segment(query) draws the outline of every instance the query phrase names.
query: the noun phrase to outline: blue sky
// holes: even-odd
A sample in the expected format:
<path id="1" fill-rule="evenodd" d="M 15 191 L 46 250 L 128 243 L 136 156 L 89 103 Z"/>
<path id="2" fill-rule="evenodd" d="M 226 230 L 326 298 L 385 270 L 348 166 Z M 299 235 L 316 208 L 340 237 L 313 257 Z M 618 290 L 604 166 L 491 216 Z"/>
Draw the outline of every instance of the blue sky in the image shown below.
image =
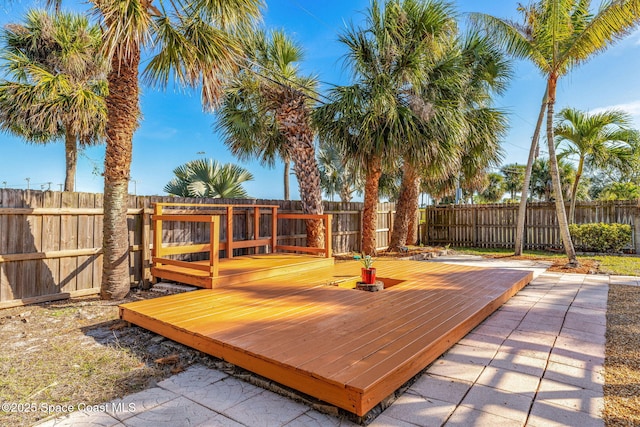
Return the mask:
<path id="1" fill-rule="evenodd" d="M 173 177 L 172 170 L 183 163 L 203 156 L 223 162 L 239 162 L 229 153 L 219 135 L 214 133 L 215 115 L 202 113 L 199 93 L 170 88 L 163 92 L 144 87 L 142 91 L 141 105 L 143 118 L 134 138 L 133 156 L 130 192 L 144 195 L 163 194 L 163 186 Z M 342 66 L 343 47 L 337 42 L 337 35 L 348 23 L 362 20 L 362 12 L 369 4 L 369 0 L 267 0 L 264 22 L 265 28 L 282 28 L 305 48 L 305 60 L 301 67 L 305 72 L 317 75 L 320 81 L 335 84 L 348 84 L 350 75 Z M 625 109 L 633 115 L 636 127 L 640 127 L 640 33 L 636 32 L 562 79 L 558 89 L 557 110 L 567 106 L 591 111 L 615 107 Z M 46 146 L 26 144 L 18 138 L 0 133 L 0 187 L 26 188 L 28 177 L 32 189 L 47 188 L 49 181 L 56 190 L 64 180 L 64 148 L 62 142 Z M 528 63 L 518 62 L 515 75 L 506 94 L 495 102 L 497 106 L 509 112 L 510 131 L 503 144 L 506 154 L 505 163 L 526 163 L 529 145 L 544 88 L 544 78 Z M 255 162 L 241 164 L 255 175 L 255 180 L 244 185 L 253 198 L 282 199 L 282 166 L 267 170 Z M 79 160 L 77 179 L 77 191 L 102 192 L 104 180 L 94 171 L 103 167 L 104 147 L 94 147 L 86 150 Z M 465 12 L 483 12 L 506 18 L 516 18 L 517 0 L 460 0 L 455 3 L 463 21 Z M 0 4 L 0 25 L 21 20 L 25 9 L 41 5 L 42 1 L 14 0 Z M 65 4 L 79 10 L 87 9 L 83 3 L 66 0 Z M 299 198 L 297 186 L 292 175 L 291 198 Z"/>

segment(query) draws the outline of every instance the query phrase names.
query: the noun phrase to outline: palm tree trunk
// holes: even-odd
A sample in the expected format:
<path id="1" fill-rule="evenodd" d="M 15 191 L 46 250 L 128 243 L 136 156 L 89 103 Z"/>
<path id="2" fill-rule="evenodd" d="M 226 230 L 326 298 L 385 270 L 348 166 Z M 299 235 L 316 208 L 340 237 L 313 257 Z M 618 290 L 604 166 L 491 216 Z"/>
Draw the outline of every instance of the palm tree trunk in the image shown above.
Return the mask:
<path id="1" fill-rule="evenodd" d="M 71 192 L 75 190 L 75 180 L 77 165 L 77 136 L 67 128 L 65 132 L 65 146 L 66 168 L 64 188 L 64 191 Z"/>
<path id="2" fill-rule="evenodd" d="M 342 203 L 347 203 L 351 202 L 352 197 L 352 193 L 350 184 L 346 182 L 343 182 L 343 183 L 340 190 L 340 198 Z"/>
<path id="3" fill-rule="evenodd" d="M 288 144 L 292 162 L 299 185 L 303 212 L 306 214 L 323 215 L 322 195 L 319 170 L 315 154 L 314 135 L 310 123 L 310 114 L 304 95 L 296 91 L 288 90 L 281 94 L 282 98 L 276 110 L 276 118 L 278 125 Z M 307 238 L 307 245 L 311 247 L 324 247 L 324 233 L 322 220 L 308 220 L 306 224 Z"/>
<path id="4" fill-rule="evenodd" d="M 139 119 L 138 70 L 140 58 L 140 49 L 129 48 L 126 53 L 117 51 L 124 48 L 118 47 L 115 52 L 111 70 L 108 76 L 109 94 L 106 100 L 108 115 L 106 128 L 107 140 L 105 156 L 104 181 L 103 267 L 101 289 L 101 298 L 106 299 L 121 299 L 126 296 L 130 288 L 128 227 L 126 213 L 128 205 L 128 188 L 132 149 L 132 138 Z"/>
<path id="5" fill-rule="evenodd" d="M 381 162 L 381 158 L 377 156 L 371 156 L 368 160 L 366 167 L 366 171 L 364 195 L 364 203 L 362 217 L 362 238 L 361 251 L 366 255 L 376 255 L 377 204 L 379 200 L 378 191 L 379 180 L 382 173 Z"/>
<path id="6" fill-rule="evenodd" d="M 555 151 L 553 121 L 557 79 L 557 75 L 552 74 L 549 77 L 548 88 L 547 125 L 547 139 L 549 154 L 549 165 L 555 199 L 558 224 L 560 229 L 560 233 L 567 257 L 569 266 L 577 266 L 579 265 L 569 231 L 558 168 L 558 164 Z"/>
<path id="7" fill-rule="evenodd" d="M 516 237 L 514 247 L 514 256 L 521 256 L 523 251 L 527 201 L 532 172 L 533 164 L 537 156 L 539 145 L 539 138 L 545 111 L 547 107 L 548 92 L 548 88 L 545 88 L 545 92 L 543 98 L 538 118 L 532 139 L 528 160 L 526 167 L 524 181 L 521 193 L 521 199 L 519 205 L 517 220 Z"/>
<path id="8" fill-rule="evenodd" d="M 572 187 L 570 208 L 569 219 L 571 223 L 575 223 L 575 211 L 577 196 L 577 192 L 580 179 L 583 172 L 584 162 L 584 157 L 580 157 L 579 163 L 576 174 L 574 182 Z"/>
<path id="9" fill-rule="evenodd" d="M 389 244 L 389 250 L 399 250 L 407 244 L 407 238 L 412 215 L 415 216 L 415 210 L 417 207 L 417 203 L 419 186 L 415 184 L 419 182 L 417 170 L 409 162 L 405 160 L 399 197 L 396 206 L 396 211 L 393 228 Z"/>
<path id="10" fill-rule="evenodd" d="M 284 186 L 284 200 L 286 201 L 290 200 L 290 189 L 289 180 L 290 162 L 287 158 L 284 162 L 284 174 L 283 178 Z"/>
<path id="11" fill-rule="evenodd" d="M 421 178 L 419 177 L 414 181 L 415 189 L 415 196 L 410 200 L 411 204 L 408 230 L 407 231 L 406 244 L 411 245 L 415 245 L 418 240 L 418 232 L 419 210 L 419 198 L 421 182 Z"/>

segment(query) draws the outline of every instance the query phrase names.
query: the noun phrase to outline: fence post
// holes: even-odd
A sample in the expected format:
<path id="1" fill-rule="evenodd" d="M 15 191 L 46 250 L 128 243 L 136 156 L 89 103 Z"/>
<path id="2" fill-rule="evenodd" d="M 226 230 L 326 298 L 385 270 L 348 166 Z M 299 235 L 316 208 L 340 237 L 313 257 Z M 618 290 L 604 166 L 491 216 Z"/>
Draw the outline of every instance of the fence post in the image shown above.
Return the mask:
<path id="1" fill-rule="evenodd" d="M 424 236 L 422 244 L 423 243 L 426 247 L 426 245 L 430 245 L 429 230 L 429 214 L 428 207 L 425 207 L 425 212 L 424 229 L 424 233 L 423 231 Z"/>
<path id="2" fill-rule="evenodd" d="M 272 243 L 271 241 L 272 249 L 272 253 L 275 253 L 277 250 L 277 238 L 278 214 L 277 216 L 278 211 L 278 207 L 273 207 L 272 210 Z"/>
<path id="3" fill-rule="evenodd" d="M 259 231 L 260 223 L 260 208 L 255 206 L 254 211 L 254 240 L 258 240 L 259 239 L 260 229 Z"/>
<path id="4" fill-rule="evenodd" d="M 226 227 L 227 232 L 226 241 L 226 258 L 233 258 L 233 217 L 234 213 L 233 210 L 233 206 L 227 206 L 227 223 Z"/>
<path id="5" fill-rule="evenodd" d="M 220 234 L 220 223 L 219 216 L 213 214 L 210 218 L 210 249 L 209 272 L 209 278 L 217 277 L 219 274 L 219 256 Z"/>
<path id="6" fill-rule="evenodd" d="M 472 206 L 472 241 L 473 247 L 477 247 L 478 235 L 477 231 L 478 221 L 478 210 L 479 210 L 478 206 Z"/>
<path id="7" fill-rule="evenodd" d="M 155 258 L 162 258 L 162 220 L 157 219 L 157 217 L 161 216 L 163 208 L 158 204 L 154 204 L 154 218 L 153 223 L 154 235 L 152 251 L 152 256 Z M 154 266 L 156 267 L 160 267 L 160 263 L 155 261 Z"/>
<path id="8" fill-rule="evenodd" d="M 389 205 L 388 209 L 388 222 L 389 226 L 387 234 L 387 247 L 391 241 L 391 238 L 394 226 L 394 219 L 393 210 L 391 206 L 392 205 Z"/>
<path id="9" fill-rule="evenodd" d="M 324 234 L 325 240 L 324 244 L 325 248 L 325 258 L 330 258 L 332 251 L 332 215 L 328 214 L 325 217 L 325 232 Z"/>
<path id="10" fill-rule="evenodd" d="M 142 219 L 141 236 L 141 278 L 143 287 L 147 287 L 148 283 L 150 282 L 151 278 L 149 267 L 150 255 L 149 245 L 150 233 L 150 220 L 149 216 L 146 212 L 145 205 L 147 204 L 143 202 L 143 206 L 141 210 Z"/>

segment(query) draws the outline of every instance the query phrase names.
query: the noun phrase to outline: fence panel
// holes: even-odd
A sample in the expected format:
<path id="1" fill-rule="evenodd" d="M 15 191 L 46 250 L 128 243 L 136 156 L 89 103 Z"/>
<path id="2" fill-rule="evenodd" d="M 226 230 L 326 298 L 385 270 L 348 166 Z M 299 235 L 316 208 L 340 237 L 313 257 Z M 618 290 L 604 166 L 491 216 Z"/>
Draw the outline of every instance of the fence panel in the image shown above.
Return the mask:
<path id="1" fill-rule="evenodd" d="M 518 204 L 492 204 L 490 205 L 445 205 L 428 207 L 421 212 L 421 240 L 424 244 L 480 247 L 493 248 L 513 248 L 517 223 Z M 577 202 L 575 219 L 577 224 L 597 222 L 630 224 L 632 228 L 632 241 L 630 249 L 640 254 L 640 209 L 637 201 Z M 555 207 L 554 203 L 528 203 L 526 212 L 524 244 L 525 249 L 536 249 L 545 250 L 562 248 Z"/>
<path id="2" fill-rule="evenodd" d="M 99 290 L 102 274 L 103 214 L 104 199 L 102 194 L 0 189 L 0 308 L 25 303 L 43 302 L 67 297 L 94 294 Z M 220 204 L 277 205 L 280 213 L 301 213 L 300 201 L 206 199 L 176 198 L 165 196 L 129 196 L 128 224 L 130 249 L 129 264 L 131 283 L 136 284 L 149 279 L 150 255 L 153 232 L 150 219 L 153 202 L 170 202 Z M 360 251 L 362 213 L 363 203 L 325 202 L 325 213 L 333 214 L 332 231 L 334 255 Z M 167 223 L 163 230 L 163 241 L 169 244 L 200 243 L 208 242 L 209 233 L 208 224 Z M 281 220 L 279 227 L 279 244 L 304 246 L 306 242 L 305 221 Z M 382 203 L 378 205 L 377 246 L 381 249 L 386 248 L 392 227 L 395 207 L 392 203 Z M 255 232 L 254 209 L 234 209 L 235 220 L 233 227 L 234 240 L 250 240 Z M 271 212 L 262 211 L 259 227 L 261 237 L 271 237 Z M 222 238 L 226 240 L 226 212 L 222 216 Z"/>

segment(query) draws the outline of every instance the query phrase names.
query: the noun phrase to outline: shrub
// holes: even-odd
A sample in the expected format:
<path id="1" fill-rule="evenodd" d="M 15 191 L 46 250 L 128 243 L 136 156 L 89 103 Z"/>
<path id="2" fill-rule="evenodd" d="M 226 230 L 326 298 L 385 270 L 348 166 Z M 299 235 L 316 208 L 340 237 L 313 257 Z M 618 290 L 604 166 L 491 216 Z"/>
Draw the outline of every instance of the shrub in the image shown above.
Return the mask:
<path id="1" fill-rule="evenodd" d="M 620 252 L 622 248 L 631 243 L 631 238 L 632 234 L 630 225 L 615 223 L 611 224 L 599 223 L 578 224 L 570 224 L 570 233 L 577 247 L 584 251 L 605 252 Z"/>

